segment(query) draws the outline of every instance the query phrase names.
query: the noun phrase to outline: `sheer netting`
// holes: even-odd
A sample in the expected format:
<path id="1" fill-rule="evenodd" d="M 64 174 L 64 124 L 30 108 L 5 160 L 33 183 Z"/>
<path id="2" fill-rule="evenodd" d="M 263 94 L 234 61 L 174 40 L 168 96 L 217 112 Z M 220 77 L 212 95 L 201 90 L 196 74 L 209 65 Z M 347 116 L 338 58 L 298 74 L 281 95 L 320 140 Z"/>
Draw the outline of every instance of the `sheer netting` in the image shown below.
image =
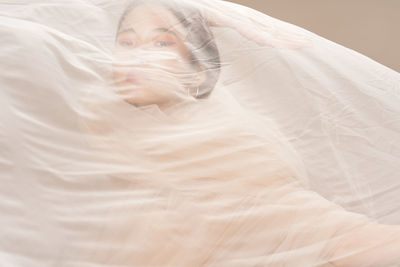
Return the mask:
<path id="1" fill-rule="evenodd" d="M 0 2 L 0 61 L 2 65 L 0 99 L 0 228 L 0 266 L 58 267 L 205 266 L 227 267 L 260 266 L 400 266 L 400 74 L 359 53 L 297 26 L 237 4 L 218 0 L 132 0 L 128 1 L 94 0 L 17 0 Z"/>

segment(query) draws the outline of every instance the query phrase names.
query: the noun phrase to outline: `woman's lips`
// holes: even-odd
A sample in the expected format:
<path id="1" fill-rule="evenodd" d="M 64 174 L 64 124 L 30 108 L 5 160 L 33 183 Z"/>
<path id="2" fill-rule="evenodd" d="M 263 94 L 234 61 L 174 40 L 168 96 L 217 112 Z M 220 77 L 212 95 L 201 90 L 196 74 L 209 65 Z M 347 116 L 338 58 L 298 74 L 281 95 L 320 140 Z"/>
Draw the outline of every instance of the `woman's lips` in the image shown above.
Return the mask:
<path id="1" fill-rule="evenodd" d="M 135 84 L 139 82 L 139 79 L 135 77 L 130 77 L 126 80 L 130 83 L 135 83 Z"/>
<path id="2" fill-rule="evenodd" d="M 126 80 L 130 83 L 131 83 L 135 84 L 139 82 L 139 79 L 137 73 L 131 72 L 126 76 L 127 79 Z"/>

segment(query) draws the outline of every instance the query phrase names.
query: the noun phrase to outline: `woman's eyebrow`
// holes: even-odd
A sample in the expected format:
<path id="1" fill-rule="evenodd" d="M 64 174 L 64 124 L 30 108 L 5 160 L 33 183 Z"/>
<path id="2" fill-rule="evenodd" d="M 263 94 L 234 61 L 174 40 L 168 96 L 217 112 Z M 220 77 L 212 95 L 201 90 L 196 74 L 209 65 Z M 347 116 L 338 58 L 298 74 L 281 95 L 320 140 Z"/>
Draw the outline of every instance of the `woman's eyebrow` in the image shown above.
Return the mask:
<path id="1" fill-rule="evenodd" d="M 128 29 L 124 29 L 118 32 L 117 35 L 121 34 L 125 32 L 132 32 L 136 34 L 136 33 L 133 28 L 126 28 Z"/>
<path id="2" fill-rule="evenodd" d="M 157 28 L 152 31 L 157 32 L 165 32 L 170 33 L 176 36 L 177 38 L 178 36 L 175 32 L 170 30 L 166 28 Z"/>
<path id="3" fill-rule="evenodd" d="M 178 34 L 175 32 L 169 29 L 161 27 L 162 28 L 157 28 L 152 31 L 155 32 L 165 32 L 171 34 L 172 34 L 178 38 L 179 38 Z M 131 32 L 136 34 L 136 33 L 133 28 L 125 28 L 127 29 L 120 30 L 117 34 L 117 35 L 127 32 Z"/>

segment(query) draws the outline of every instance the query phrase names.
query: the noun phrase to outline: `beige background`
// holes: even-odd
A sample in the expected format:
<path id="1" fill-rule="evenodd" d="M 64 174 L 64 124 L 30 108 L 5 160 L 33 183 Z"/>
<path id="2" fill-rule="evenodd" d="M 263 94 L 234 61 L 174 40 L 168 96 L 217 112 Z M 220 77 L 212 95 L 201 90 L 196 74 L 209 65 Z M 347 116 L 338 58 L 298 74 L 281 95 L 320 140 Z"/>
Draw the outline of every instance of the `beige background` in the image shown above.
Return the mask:
<path id="1" fill-rule="evenodd" d="M 229 0 L 233 2 L 257 9 L 268 15 L 304 28 L 325 38 L 361 53 L 371 58 L 380 63 L 400 72 L 400 0 Z"/>

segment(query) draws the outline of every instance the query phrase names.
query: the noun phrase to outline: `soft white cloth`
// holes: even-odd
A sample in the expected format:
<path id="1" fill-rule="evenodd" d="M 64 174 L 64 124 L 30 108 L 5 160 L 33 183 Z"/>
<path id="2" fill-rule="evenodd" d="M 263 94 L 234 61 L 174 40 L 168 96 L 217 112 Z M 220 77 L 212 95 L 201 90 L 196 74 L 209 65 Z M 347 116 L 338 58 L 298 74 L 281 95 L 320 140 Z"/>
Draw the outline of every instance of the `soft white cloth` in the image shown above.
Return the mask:
<path id="1" fill-rule="evenodd" d="M 0 99 L 0 260 L 4 266 L 117 267 L 134 266 L 400 266 L 400 181 L 398 177 L 400 170 L 400 74 L 356 52 L 303 29 L 242 6 L 222 1 L 145 1 L 118 26 L 121 16 L 132 1 L 79 0 L 73 1 L 17 1 L 0 4 L 0 61 L 2 65 Z M 196 26 L 207 19 L 219 52 L 220 72 L 215 86 L 198 88 L 211 90 L 209 97 L 196 99 L 196 85 L 187 95 L 184 91 L 205 74 L 213 76 L 216 66 L 204 64 L 194 76 L 189 70 L 193 65 L 177 57 L 188 51 L 197 55 L 197 62 L 209 55 L 190 38 L 183 41 L 184 46 L 168 48 L 172 34 L 162 30 L 151 36 L 156 25 L 161 26 L 176 19 L 171 9 L 182 13 L 191 26 L 174 25 L 173 30 L 190 33 L 206 47 L 209 42 Z M 141 71 L 139 76 L 154 86 L 148 90 L 133 82 L 137 95 L 129 98 L 120 93 L 115 73 L 117 68 Z M 131 103 L 154 89 L 173 95 L 176 102 L 168 106 L 162 106 L 148 97 L 144 106 Z M 121 52 L 115 47 L 132 45 L 130 38 L 146 44 L 158 45 L 141 51 L 134 49 Z M 116 40 L 117 31 L 131 26 L 136 30 L 136 35 Z M 198 16 L 186 10 L 198 10 L 203 17 Z"/>

